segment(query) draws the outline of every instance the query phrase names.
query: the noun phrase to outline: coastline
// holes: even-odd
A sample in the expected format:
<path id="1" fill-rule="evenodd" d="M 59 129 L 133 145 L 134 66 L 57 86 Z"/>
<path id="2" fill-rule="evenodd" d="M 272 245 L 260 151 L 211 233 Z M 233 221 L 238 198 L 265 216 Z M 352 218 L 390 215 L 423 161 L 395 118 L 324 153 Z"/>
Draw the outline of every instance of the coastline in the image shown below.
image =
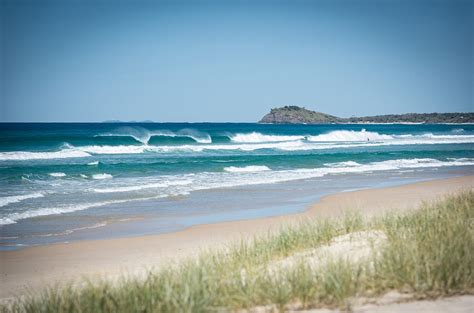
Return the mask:
<path id="1" fill-rule="evenodd" d="M 359 211 L 364 215 L 377 215 L 396 209 L 401 211 L 416 207 L 423 201 L 431 201 L 456 191 L 474 188 L 474 175 L 437 180 L 378 189 L 369 189 L 339 193 L 323 197 L 320 201 L 310 206 L 305 212 L 281 216 L 194 226 L 176 232 L 157 235 L 100 240 L 80 241 L 71 243 L 32 247 L 14 251 L 0 251 L 2 286 L 0 293 L 0 298 L 23 294 L 27 286 L 31 290 L 58 283 L 62 283 L 83 278 L 96 279 L 104 278 L 112 279 L 121 275 L 138 275 L 146 273 L 147 269 L 197 255 L 201 250 L 220 248 L 233 241 L 243 238 L 250 238 L 308 218 L 321 218 L 338 216 L 347 210 L 352 211 Z"/>

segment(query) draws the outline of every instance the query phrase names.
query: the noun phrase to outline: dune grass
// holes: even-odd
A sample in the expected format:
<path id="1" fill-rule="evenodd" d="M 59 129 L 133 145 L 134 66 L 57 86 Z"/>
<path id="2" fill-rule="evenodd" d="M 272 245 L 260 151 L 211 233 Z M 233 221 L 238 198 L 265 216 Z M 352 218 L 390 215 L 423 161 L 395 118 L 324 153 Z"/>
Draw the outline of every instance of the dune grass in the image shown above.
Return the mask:
<path id="1" fill-rule="evenodd" d="M 340 219 L 309 221 L 253 240 L 236 243 L 224 250 L 203 252 L 200 257 L 150 272 L 145 279 L 125 278 L 118 283 L 101 282 L 81 287 L 50 288 L 39 294 L 24 297 L 2 307 L 2 312 L 225 312 L 265 305 L 272 305 L 282 312 L 287 304 L 297 304 L 300 308 L 321 307 L 345 307 L 351 297 L 375 297 L 391 290 L 400 290 L 421 297 L 433 297 L 456 294 L 474 294 L 474 191 L 467 191 L 449 197 L 442 201 L 424 205 L 419 209 L 406 214 L 393 214 L 365 221 L 360 215 L 350 215 Z M 264 269 L 267 264 L 297 252 L 327 244 L 335 237 L 360 230 L 382 230 L 389 239 L 377 256 L 363 262 L 353 263 L 343 259 L 328 260 L 316 272 L 301 262 L 289 269 L 281 275 L 270 275 Z"/>

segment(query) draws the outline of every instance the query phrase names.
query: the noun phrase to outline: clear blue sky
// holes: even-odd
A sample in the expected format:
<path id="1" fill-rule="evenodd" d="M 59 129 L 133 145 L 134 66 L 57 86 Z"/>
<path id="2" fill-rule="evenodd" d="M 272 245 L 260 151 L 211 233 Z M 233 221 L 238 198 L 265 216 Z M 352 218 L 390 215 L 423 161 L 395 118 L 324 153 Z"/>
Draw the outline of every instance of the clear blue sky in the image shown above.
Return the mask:
<path id="1" fill-rule="evenodd" d="M 100 1 L 84 0 L 50 1 L 0 0 L 1 38 L 0 121 L 100 121 L 109 119 L 171 121 L 256 121 L 271 108 L 284 105 L 297 105 L 340 116 L 384 114 L 389 113 L 474 111 L 473 88 L 473 1 L 388 0 L 372 1 L 175 1 Z"/>

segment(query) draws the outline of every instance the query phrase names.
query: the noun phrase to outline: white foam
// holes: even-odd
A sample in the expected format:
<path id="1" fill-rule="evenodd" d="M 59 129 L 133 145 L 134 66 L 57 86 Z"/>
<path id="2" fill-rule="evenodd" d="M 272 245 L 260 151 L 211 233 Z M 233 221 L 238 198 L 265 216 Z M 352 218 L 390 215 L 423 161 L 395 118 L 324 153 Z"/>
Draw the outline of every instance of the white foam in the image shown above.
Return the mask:
<path id="1" fill-rule="evenodd" d="M 419 135 L 385 135 L 372 132 L 360 131 L 361 132 L 349 131 L 335 131 L 330 133 L 316 136 L 304 137 L 308 140 L 275 141 L 255 143 L 208 144 L 194 145 L 196 144 L 155 146 L 147 145 L 137 146 L 133 145 L 107 146 L 87 146 L 75 148 L 87 153 L 96 154 L 120 154 L 155 153 L 192 152 L 215 151 L 252 151 L 266 149 L 289 151 L 322 150 L 345 148 L 374 147 L 379 146 L 404 145 L 452 144 L 467 143 L 474 143 L 474 135 L 434 135 L 430 133 Z M 241 138 L 242 141 L 247 139 Z"/>
<path id="2" fill-rule="evenodd" d="M 44 197 L 44 194 L 40 193 L 32 193 L 30 194 L 20 195 L 12 196 L 0 197 L 0 207 L 2 207 L 12 203 L 16 203 L 27 199 L 37 198 Z"/>
<path id="3" fill-rule="evenodd" d="M 194 145 L 196 144 L 155 146 L 147 145 L 122 145 L 112 146 L 108 145 L 102 146 L 97 145 L 76 147 L 67 146 L 67 149 L 56 152 L 6 152 L 0 153 L 0 160 L 20 160 L 63 157 L 87 157 L 93 154 L 122 154 L 159 153 L 182 152 L 225 151 L 237 150 L 244 151 L 251 151 L 263 149 L 270 149 L 286 151 L 317 150 L 341 148 L 373 147 L 377 146 L 404 145 L 441 144 L 474 143 L 474 135 L 436 135 L 429 133 L 418 135 L 386 135 L 363 130 L 359 132 L 342 130 L 316 136 L 282 136 L 264 135 L 257 133 L 235 135 L 234 142 L 242 141 L 242 143 L 226 144 L 208 144 Z M 90 165 L 97 165 L 98 161 L 87 163 Z M 204 143 L 208 139 L 201 141 Z"/>
<path id="4" fill-rule="evenodd" d="M 113 176 L 109 174 L 105 173 L 101 173 L 103 174 L 96 174 L 92 175 L 92 178 L 97 180 L 108 179 L 114 178 L 113 177 Z"/>
<path id="5" fill-rule="evenodd" d="M 201 190 L 263 184 L 269 184 L 289 181 L 322 177 L 327 175 L 396 170 L 396 171 L 419 168 L 434 168 L 450 166 L 474 166 L 474 158 L 466 158 L 450 159 L 445 161 L 428 158 L 419 158 L 415 159 L 399 159 L 361 164 L 354 161 L 350 161 L 328 164 L 324 167 L 318 168 L 304 168 L 288 170 L 271 170 L 267 168 L 261 171 L 246 171 L 244 167 L 235 167 L 238 171 L 204 172 L 196 174 L 176 175 L 168 176 L 162 181 L 151 181 L 147 178 L 141 178 L 133 180 L 126 180 L 130 185 L 123 185 L 123 181 L 119 179 L 113 181 L 115 186 L 101 189 L 97 188 L 90 190 L 97 193 L 117 192 L 121 193 L 140 190 L 144 189 L 146 193 L 140 198 L 136 198 L 125 195 L 127 199 L 122 199 L 49 208 L 42 208 L 4 215 L 0 220 L 0 224 L 10 224 L 22 219 L 38 216 L 67 213 L 99 206 L 134 201 L 147 200 L 179 195 L 185 195 L 197 190 Z M 158 195 L 153 188 L 161 188 Z M 13 195 L 10 203 L 22 198 L 15 199 Z M 3 201 L 10 197 L 4 197 Z"/>
<path id="6" fill-rule="evenodd" d="M 231 167 L 226 167 L 223 169 L 227 172 L 239 173 L 244 172 L 254 172 L 271 171 L 269 170 L 271 169 L 266 166 L 251 166 L 239 167 L 229 166 Z"/>
<path id="7" fill-rule="evenodd" d="M 193 181 L 189 179 L 184 180 L 166 181 L 156 183 L 152 183 L 137 185 L 117 187 L 107 188 L 95 188 L 91 190 L 97 193 L 108 193 L 125 192 L 142 190 L 146 189 L 159 188 L 165 188 L 171 186 L 182 186 L 191 184 Z"/>
<path id="8" fill-rule="evenodd" d="M 108 205 L 124 203 L 133 201 L 129 199 L 125 199 L 123 200 L 113 200 L 100 202 L 79 204 L 75 205 L 58 207 L 35 209 L 37 210 L 30 210 L 23 212 L 19 212 L 11 213 L 4 217 L 0 218 L 0 225 L 4 225 L 16 223 L 17 221 L 29 218 L 52 215 L 56 215 L 74 212 L 84 210 L 91 208 L 104 206 Z M 133 199 L 136 201 L 140 201 L 156 199 L 162 198 L 165 196 L 163 195 L 156 196 L 138 199 Z"/>
<path id="9" fill-rule="evenodd" d="M 361 164 L 354 161 L 345 161 L 347 162 L 330 163 L 326 163 L 323 165 L 330 167 L 351 167 L 360 166 Z"/>
<path id="10" fill-rule="evenodd" d="M 61 172 L 52 172 L 54 173 L 49 173 L 50 176 L 55 177 L 65 177 L 66 175 L 65 173 Z"/>
<path id="11" fill-rule="evenodd" d="M 24 212 L 11 213 L 4 217 L 0 218 L 0 225 L 12 224 L 24 219 L 42 216 L 55 215 L 59 214 L 70 213 L 91 208 L 96 207 L 112 204 L 123 203 L 129 200 L 114 200 L 112 201 L 107 201 L 95 203 L 91 203 L 79 204 L 70 206 L 50 208 L 45 208 L 33 210 L 29 210 Z"/>
<path id="12" fill-rule="evenodd" d="M 386 135 L 375 132 L 366 131 L 364 128 L 360 131 L 346 130 L 341 130 L 333 131 L 328 133 L 315 136 L 309 136 L 306 140 L 313 142 L 358 142 L 377 141 L 381 141 L 393 139 L 392 135 Z"/>
<path id="13" fill-rule="evenodd" d="M 240 133 L 230 136 L 231 141 L 239 143 L 254 143 L 275 142 L 292 141 L 304 139 L 306 136 L 299 135 L 295 136 L 281 135 L 266 135 L 256 132 L 250 133 Z"/>
<path id="14" fill-rule="evenodd" d="M 73 158 L 77 158 L 88 157 L 91 155 L 86 152 L 73 149 L 65 149 L 60 151 L 48 152 L 34 152 L 26 151 L 4 152 L 0 152 L 0 161 L 7 161 L 28 160 L 54 159 Z"/>
<path id="15" fill-rule="evenodd" d="M 99 163 L 99 161 L 95 161 L 87 163 L 87 165 L 92 166 L 98 165 Z"/>
<path id="16" fill-rule="evenodd" d="M 147 146 L 143 145 L 144 146 L 130 145 L 121 145 L 113 146 L 107 145 L 103 146 L 95 145 L 90 146 L 85 146 L 77 147 L 78 150 L 88 153 L 95 154 L 137 154 L 145 152 Z"/>

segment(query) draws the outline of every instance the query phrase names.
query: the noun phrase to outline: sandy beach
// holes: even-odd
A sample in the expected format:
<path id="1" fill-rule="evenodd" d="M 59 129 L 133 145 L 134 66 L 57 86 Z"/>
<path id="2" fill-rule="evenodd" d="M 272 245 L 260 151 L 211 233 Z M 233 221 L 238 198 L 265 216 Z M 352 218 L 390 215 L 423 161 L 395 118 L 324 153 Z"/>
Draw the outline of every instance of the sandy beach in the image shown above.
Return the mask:
<path id="1" fill-rule="evenodd" d="M 0 271 L 1 283 L 0 298 L 6 298 L 22 294 L 29 290 L 35 290 L 46 286 L 84 278 L 95 279 L 103 278 L 112 279 L 124 274 L 137 275 L 145 273 L 148 269 L 196 255 L 204 249 L 219 248 L 233 241 L 269 232 L 287 224 L 296 223 L 303 219 L 333 217 L 339 216 L 346 211 L 358 211 L 367 216 L 379 215 L 392 210 L 402 211 L 417 207 L 421 202 L 436 200 L 455 191 L 474 189 L 474 176 L 461 177 L 424 182 L 389 188 L 364 190 L 340 193 L 323 197 L 319 202 L 312 205 L 303 213 L 276 217 L 194 226 L 178 232 L 157 235 L 106 240 L 86 241 L 25 248 L 20 250 L 0 252 Z"/>

